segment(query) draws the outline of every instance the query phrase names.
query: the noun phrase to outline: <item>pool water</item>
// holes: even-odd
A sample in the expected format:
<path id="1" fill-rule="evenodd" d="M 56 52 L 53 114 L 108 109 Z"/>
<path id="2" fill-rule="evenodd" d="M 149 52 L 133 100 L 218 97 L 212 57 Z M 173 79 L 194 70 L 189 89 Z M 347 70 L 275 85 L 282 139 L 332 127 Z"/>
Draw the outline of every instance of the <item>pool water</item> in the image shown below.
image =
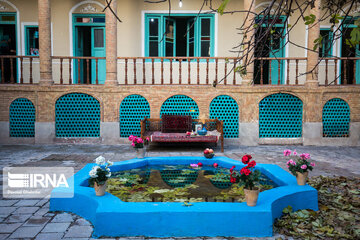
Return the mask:
<path id="1" fill-rule="evenodd" d="M 294 211 L 305 209 L 318 210 L 318 204 L 317 191 L 308 185 L 298 186 L 295 177 L 278 166 L 269 164 L 257 164 L 255 168 L 268 177 L 262 177 L 263 191 L 260 192 L 256 207 L 249 207 L 243 200 L 242 185 L 229 183 L 229 169 L 235 165 L 238 172 L 244 166 L 241 162 L 225 157 L 215 157 L 207 160 L 203 156 L 195 157 L 176 156 L 178 157 L 153 157 L 116 162 L 110 168 L 114 176 L 109 181 L 108 193 L 100 197 L 95 195 L 95 190 L 89 186 L 89 173 L 95 164 L 88 164 L 67 181 L 73 183 L 73 187 L 57 187 L 52 191 L 50 201 L 50 211 L 62 211 L 71 212 L 83 217 L 94 225 L 93 237 L 128 237 L 132 236 L 159 237 L 197 237 L 201 236 L 210 237 L 267 237 L 273 235 L 273 221 L 282 215 L 283 209 L 291 205 Z M 208 164 L 201 169 L 190 169 L 189 164 L 201 162 Z M 225 168 L 212 168 L 215 163 Z M 273 180 L 277 185 L 271 185 Z"/>
<path id="2" fill-rule="evenodd" d="M 205 165 L 195 169 L 185 165 L 153 165 L 140 168 L 136 168 L 129 170 L 112 172 L 112 176 L 107 183 L 107 191 L 125 202 L 243 202 L 244 198 L 243 183 L 234 184 L 230 182 L 230 173 L 229 169 L 221 167 L 214 168 L 212 165 Z M 257 187 L 262 191 L 278 187 L 273 181 L 264 175 L 261 175 L 259 183 Z M 235 171 L 240 171 L 240 169 L 235 169 Z"/>

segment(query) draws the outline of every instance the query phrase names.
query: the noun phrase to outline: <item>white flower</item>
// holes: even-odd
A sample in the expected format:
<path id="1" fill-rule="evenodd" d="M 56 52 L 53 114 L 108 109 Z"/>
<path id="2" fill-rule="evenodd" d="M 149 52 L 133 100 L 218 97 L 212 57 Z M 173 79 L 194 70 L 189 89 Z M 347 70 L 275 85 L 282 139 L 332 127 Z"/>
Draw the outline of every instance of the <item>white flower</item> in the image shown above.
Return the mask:
<path id="1" fill-rule="evenodd" d="M 97 166 L 95 166 L 91 169 L 97 172 L 98 169 L 101 169 L 101 167 Z"/>
<path id="2" fill-rule="evenodd" d="M 92 178 L 97 178 L 98 177 L 97 172 L 97 170 L 93 169 L 89 172 L 89 176 Z"/>
<path id="3" fill-rule="evenodd" d="M 111 172 L 108 172 L 108 174 L 106 174 L 106 178 L 107 176 L 108 178 L 111 176 Z"/>
<path id="4" fill-rule="evenodd" d="M 95 160 L 96 164 L 100 165 L 104 165 L 106 162 L 105 158 L 101 156 L 97 157 Z"/>
<path id="5" fill-rule="evenodd" d="M 108 166 L 112 166 L 114 163 L 111 161 L 107 161 L 108 165 Z"/>

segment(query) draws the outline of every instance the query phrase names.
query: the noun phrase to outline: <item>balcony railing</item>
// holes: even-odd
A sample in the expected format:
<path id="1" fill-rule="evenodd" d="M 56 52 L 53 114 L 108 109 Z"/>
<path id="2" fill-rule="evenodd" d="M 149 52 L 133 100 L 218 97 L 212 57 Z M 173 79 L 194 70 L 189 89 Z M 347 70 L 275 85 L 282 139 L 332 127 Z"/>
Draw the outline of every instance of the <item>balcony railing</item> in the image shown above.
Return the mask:
<path id="1" fill-rule="evenodd" d="M 6 55 L 2 55 L 0 58 L 1 72 L 1 76 L 0 74 L 2 84 L 9 83 L 9 84 L 18 83 L 24 84 L 25 83 L 29 83 L 31 84 L 35 82 L 33 81 L 34 73 L 33 68 L 35 60 L 38 65 L 38 56 L 24 56 Z M 37 74 L 34 75 L 39 75 L 38 68 L 37 70 Z"/>
<path id="2" fill-rule="evenodd" d="M 239 68 L 241 59 L 230 57 L 117 57 L 118 83 L 122 85 L 238 85 L 242 84 L 242 76 L 234 70 Z M 104 84 L 106 76 L 106 57 L 82 57 L 52 56 L 52 67 L 54 83 L 62 85 L 81 84 Z M 306 77 L 306 58 L 264 58 L 255 59 L 254 66 L 254 76 L 253 81 L 255 85 L 301 85 L 305 83 Z M 324 58 L 319 64 L 319 72 L 318 77 L 320 85 L 329 86 L 341 84 L 346 85 L 360 83 L 360 57 Z M 39 56 L 0 56 L 1 72 L 1 83 L 12 83 L 29 84 L 38 83 L 40 78 Z"/>

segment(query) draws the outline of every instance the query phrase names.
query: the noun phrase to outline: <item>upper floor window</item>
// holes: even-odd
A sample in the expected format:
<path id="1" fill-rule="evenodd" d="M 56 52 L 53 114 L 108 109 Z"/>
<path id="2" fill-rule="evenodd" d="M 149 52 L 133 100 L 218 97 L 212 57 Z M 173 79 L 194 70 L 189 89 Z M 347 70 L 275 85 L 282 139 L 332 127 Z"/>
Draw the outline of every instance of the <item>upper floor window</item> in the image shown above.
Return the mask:
<path id="1" fill-rule="evenodd" d="M 172 14 L 170 18 L 167 14 L 145 14 L 145 56 L 154 57 L 210 57 L 214 56 L 214 14 L 202 14 L 197 17 L 197 14 Z"/>
<path id="2" fill-rule="evenodd" d="M 321 29 L 320 32 L 320 36 L 323 38 L 319 47 L 319 57 L 331 57 L 332 55 L 332 48 L 333 34 L 331 30 L 329 29 Z"/>
<path id="3" fill-rule="evenodd" d="M 39 35 L 38 26 L 25 26 L 25 51 L 26 55 L 38 56 L 39 54 Z"/>

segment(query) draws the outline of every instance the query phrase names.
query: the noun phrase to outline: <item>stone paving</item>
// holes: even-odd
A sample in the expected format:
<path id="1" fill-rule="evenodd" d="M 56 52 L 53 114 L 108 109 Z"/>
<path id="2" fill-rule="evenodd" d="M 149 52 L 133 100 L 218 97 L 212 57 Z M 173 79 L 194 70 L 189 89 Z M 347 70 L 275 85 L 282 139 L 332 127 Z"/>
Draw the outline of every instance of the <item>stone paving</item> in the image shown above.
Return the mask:
<path id="1" fill-rule="evenodd" d="M 49 212 L 49 199 L 6 199 L 0 198 L 0 239 L 44 239 L 48 240 L 57 239 L 91 239 L 92 227 L 90 223 L 82 218 L 73 214 L 58 212 Z M 101 155 L 112 161 L 122 161 L 135 157 L 135 151 L 126 145 L 30 145 L 0 145 L 0 167 L 13 166 L 32 167 L 66 166 L 73 167 L 77 171 L 97 157 Z M 225 153 L 215 153 L 219 156 L 225 156 L 235 159 L 240 160 L 243 154 L 251 154 L 258 163 L 269 163 L 276 164 L 287 170 L 282 153 L 284 149 L 296 149 L 298 153 L 309 152 L 317 166 L 314 171 L 310 173 L 311 176 L 324 175 L 360 176 L 360 147 L 321 147 L 299 146 L 265 146 L 249 147 L 234 145 L 226 145 Z M 153 146 L 148 149 L 147 156 L 201 156 L 204 146 L 194 146 L 170 145 L 168 146 Z M 273 237 L 261 239 L 290 239 L 283 236 L 277 235 Z M 224 238 L 187 238 L 192 240 L 201 239 L 210 239 L 219 240 Z M 116 238 L 118 239 L 146 239 L 140 236 L 135 238 Z M 257 239 L 255 238 L 226 238 L 228 239 Z M 2 187 L 2 174 L 1 176 L 1 189 Z M 170 240 L 179 238 L 166 238 Z M 103 238 L 107 239 L 116 239 L 114 238 Z"/>

